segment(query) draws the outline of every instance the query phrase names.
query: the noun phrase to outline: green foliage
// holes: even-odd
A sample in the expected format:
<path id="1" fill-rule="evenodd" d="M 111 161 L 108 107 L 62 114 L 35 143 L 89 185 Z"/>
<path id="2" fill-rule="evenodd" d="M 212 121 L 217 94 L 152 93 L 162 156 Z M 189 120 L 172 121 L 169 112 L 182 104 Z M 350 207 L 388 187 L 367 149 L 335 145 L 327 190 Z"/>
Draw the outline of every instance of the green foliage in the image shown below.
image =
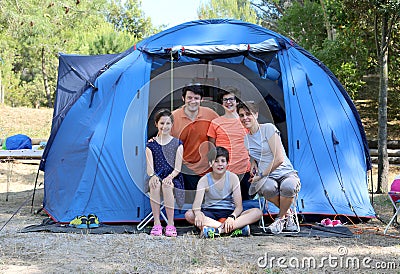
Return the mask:
<path id="1" fill-rule="evenodd" d="M 356 66 L 355 64 L 348 62 L 343 62 L 340 67 L 335 73 L 339 80 L 343 85 L 353 100 L 356 99 L 357 94 L 360 89 L 365 85 L 364 81 L 360 80 L 360 71 L 355 68 Z"/>
<path id="2" fill-rule="evenodd" d="M 373 73 L 374 67 L 374 52 L 371 53 L 371 45 L 373 41 L 367 31 L 368 29 L 367 24 L 369 16 L 359 25 L 355 25 L 351 23 L 357 16 L 352 11 L 346 12 L 340 2 L 336 1 L 325 1 L 325 7 L 327 11 L 329 21 L 329 25 L 332 29 L 333 37 L 329 38 L 327 31 L 327 26 L 324 21 L 324 12 L 322 7 L 318 2 L 306 0 L 303 4 L 295 2 L 289 7 L 285 8 L 285 14 L 277 21 L 278 31 L 292 38 L 300 45 L 324 62 L 339 79 L 352 98 L 355 98 L 356 94 L 365 84 L 361 79 L 364 74 Z M 336 18 L 333 22 L 331 18 Z"/>
<path id="3" fill-rule="evenodd" d="M 284 35 L 292 38 L 296 43 L 309 50 L 321 48 L 324 41 L 327 37 L 323 19 L 323 12 L 321 6 L 317 3 L 305 0 L 303 4 L 296 2 L 286 9 L 285 14 L 277 22 L 277 30 Z"/>
<path id="4" fill-rule="evenodd" d="M 356 95 L 365 84 L 361 79 L 363 75 L 367 72 L 370 65 L 368 61 L 369 50 L 362 45 L 363 41 L 359 36 L 354 36 L 352 40 L 342 36 L 338 36 L 335 41 L 331 41 L 326 39 L 320 49 L 316 49 L 313 53 L 318 59 L 323 61 L 326 66 L 335 74 L 353 99 L 355 99 Z"/>
<path id="5" fill-rule="evenodd" d="M 389 83 L 393 88 L 395 90 L 400 93 L 400 73 L 398 72 L 400 67 L 400 22 L 396 22 L 398 23 L 393 25 L 392 38 L 390 42 L 389 53 Z"/>
<path id="6" fill-rule="evenodd" d="M 80 52 L 84 52 L 89 55 L 106 54 L 111 54 L 125 51 L 127 49 L 133 46 L 137 41 L 132 34 L 125 32 L 116 32 L 110 24 L 104 24 L 104 26 L 99 28 L 89 40 L 83 45 L 81 45 Z"/>
<path id="7" fill-rule="evenodd" d="M 400 47 L 398 46 L 400 41 L 400 19 L 400 1 L 396 0 L 382 0 L 377 1 L 363 0 L 358 1 L 346 0 L 326 0 L 328 9 L 330 20 L 337 31 L 339 37 L 340 51 L 343 57 L 350 58 L 360 72 L 358 74 L 362 75 L 373 74 L 377 74 L 379 66 L 379 54 L 381 50 L 381 39 L 382 15 L 387 14 L 389 30 L 393 30 L 389 34 L 389 59 L 388 63 L 389 71 L 389 85 L 396 90 L 400 90 L 400 78 L 397 72 L 400 62 Z"/>
<path id="8" fill-rule="evenodd" d="M 49 89 L 51 93 L 55 90 L 59 52 L 82 54 L 104 54 L 121 52 L 129 48 L 138 41 L 158 31 L 142 13 L 140 0 L 118 0 L 114 1 L 102 0 L 91 1 L 63 0 L 58 1 L 44 0 L 28 0 L 22 1 L 0 0 L 0 83 L 5 91 L 6 104 L 17 106 L 43 106 L 48 105 L 44 81 L 44 72 L 47 77 Z M 197 12 L 201 19 L 220 18 L 233 18 L 263 25 L 294 39 L 297 43 L 309 51 L 326 64 L 338 77 L 353 97 L 364 83 L 360 80 L 363 75 L 377 73 L 379 51 L 376 46 L 382 41 L 375 41 L 374 24 L 376 16 L 391 14 L 389 25 L 391 32 L 389 48 L 389 84 L 394 91 L 400 91 L 400 75 L 397 71 L 400 66 L 400 28 L 399 11 L 400 1 L 396 0 L 270 0 L 205 0 Z M 329 29 L 324 18 L 328 21 L 334 38 L 328 37 Z"/>
<path id="9" fill-rule="evenodd" d="M 136 40 L 140 40 L 154 33 L 156 29 L 152 26 L 150 18 L 144 16 L 144 12 L 140 9 L 141 1 L 135 0 L 120 0 L 118 1 L 112 1 L 109 13 L 107 16 L 108 21 L 112 24 L 117 31 L 122 32 L 126 32 L 132 34 Z"/>
<path id="10" fill-rule="evenodd" d="M 3 0 L 0 4 L 0 57 L 2 61 L 0 65 L 1 84 L 5 91 L 5 103 L 14 106 L 26 106 L 35 107 L 51 105 L 47 100 L 47 95 L 52 100 L 57 78 L 58 52 L 81 54 L 104 54 L 121 52 L 131 47 L 134 43 L 155 31 L 151 24 L 150 19 L 144 17 L 140 9 L 140 1 L 115 1 L 101 0 L 91 1 L 63 0 L 59 1 L 41 0 L 27 0 L 23 1 Z M 47 89 L 51 94 L 46 94 Z M 48 88 L 44 89 L 46 83 Z"/>
<path id="11" fill-rule="evenodd" d="M 23 93 L 19 88 L 11 89 L 6 93 L 6 97 L 5 99 L 9 102 L 11 102 L 10 106 L 20 106 L 33 107 L 38 108 L 38 107 L 46 105 L 46 96 L 43 90 L 43 84 L 39 78 L 36 78 L 31 81 L 25 82 L 20 82 L 19 85 L 23 87 Z"/>
<path id="12" fill-rule="evenodd" d="M 257 23 L 258 21 L 257 16 L 255 10 L 251 6 L 249 0 L 211 0 L 210 2 L 202 4 L 198 11 L 198 15 L 200 19 L 210 19 L 225 18 L 236 19 L 251 23 Z"/>
<path id="13" fill-rule="evenodd" d="M 89 20 L 94 24 L 91 26 L 86 26 L 85 31 L 92 31 L 99 20 L 94 20 L 95 16 L 91 15 L 96 13 L 96 8 L 99 3 L 105 1 L 98 1 L 96 5 L 89 6 L 85 3 L 81 4 L 70 1 L 60 2 L 48 2 L 33 0 L 24 2 L 19 5 L 15 5 L 10 1 L 5 3 L 7 12 L 2 14 L 2 21 L 7 23 L 3 33 L 4 36 L 11 38 L 12 43 L 9 43 L 4 50 L 9 53 L 8 47 L 13 46 L 14 50 L 13 54 L 8 54 L 6 61 L 9 70 L 5 73 L 11 77 L 6 79 L 3 84 L 5 88 L 6 99 L 12 100 L 12 105 L 27 105 L 31 106 L 46 105 L 51 105 L 51 102 L 46 102 L 42 100 L 42 96 L 46 93 L 43 78 L 46 73 L 48 89 L 54 91 L 58 64 L 57 53 L 68 49 L 74 47 L 75 42 L 73 38 L 74 33 L 71 29 L 79 28 L 84 25 L 83 20 Z"/>
<path id="14" fill-rule="evenodd" d="M 268 28 L 274 31 L 278 31 L 278 26 L 276 25 L 279 19 L 286 16 L 287 9 L 291 8 L 291 6 L 295 4 L 300 5 L 304 5 L 304 0 L 252 0 L 251 3 L 257 13 L 257 15 L 260 19 L 260 24 L 264 27 Z M 313 1 L 316 2 L 318 1 Z"/>
<path id="15" fill-rule="evenodd" d="M 89 55 L 106 54 L 110 54 L 123 51 L 129 48 L 134 44 L 134 40 L 131 35 L 125 33 L 115 32 L 106 32 L 98 35 L 95 40 L 91 41 L 89 44 Z"/>

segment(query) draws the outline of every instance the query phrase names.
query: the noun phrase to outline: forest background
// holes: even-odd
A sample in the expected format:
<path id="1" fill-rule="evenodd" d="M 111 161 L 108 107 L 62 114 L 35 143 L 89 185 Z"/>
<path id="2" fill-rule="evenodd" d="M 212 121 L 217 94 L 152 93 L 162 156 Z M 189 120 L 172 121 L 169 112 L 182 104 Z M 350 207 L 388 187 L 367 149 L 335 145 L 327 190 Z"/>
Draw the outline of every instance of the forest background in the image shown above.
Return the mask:
<path id="1" fill-rule="evenodd" d="M 204 0 L 196 13 L 199 19 L 222 18 L 233 18 L 261 25 L 289 37 L 324 63 L 338 78 L 356 104 L 365 127 L 368 139 L 379 139 L 380 153 L 379 179 L 387 173 L 387 160 L 386 143 L 387 139 L 400 139 L 400 75 L 398 71 L 400 64 L 400 0 L 208 0 Z M 58 53 L 87 55 L 119 53 L 125 51 L 139 41 L 166 28 L 166 26 L 155 26 L 142 10 L 140 0 L 98 0 L 94 1 L 72 0 L 1 0 L 0 5 L 0 103 L 13 107 L 44 108 L 52 108 L 54 100 L 57 77 Z M 49 136 L 33 136 L 45 139 Z"/>

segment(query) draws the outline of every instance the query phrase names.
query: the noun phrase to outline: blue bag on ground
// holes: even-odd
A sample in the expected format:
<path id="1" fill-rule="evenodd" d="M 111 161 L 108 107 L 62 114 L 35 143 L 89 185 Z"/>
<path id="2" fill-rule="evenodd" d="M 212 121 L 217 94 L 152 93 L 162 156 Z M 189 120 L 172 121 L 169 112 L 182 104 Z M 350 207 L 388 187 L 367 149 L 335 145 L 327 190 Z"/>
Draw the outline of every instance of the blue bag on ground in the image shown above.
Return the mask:
<path id="1" fill-rule="evenodd" d="M 32 143 L 31 138 L 25 135 L 21 134 L 16 134 L 18 135 L 14 135 L 7 138 L 5 142 L 6 148 L 8 150 L 27 149 L 32 149 Z"/>

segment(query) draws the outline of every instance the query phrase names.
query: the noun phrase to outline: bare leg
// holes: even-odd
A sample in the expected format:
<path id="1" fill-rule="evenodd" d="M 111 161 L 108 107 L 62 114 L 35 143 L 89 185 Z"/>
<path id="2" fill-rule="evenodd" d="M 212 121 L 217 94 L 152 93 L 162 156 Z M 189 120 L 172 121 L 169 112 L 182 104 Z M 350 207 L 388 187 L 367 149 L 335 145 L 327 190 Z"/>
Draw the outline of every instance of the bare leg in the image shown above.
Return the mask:
<path id="1" fill-rule="evenodd" d="M 163 184 L 162 187 L 165 208 L 168 221 L 168 225 L 174 225 L 174 201 L 173 188 L 174 187 Z"/>
<path id="2" fill-rule="evenodd" d="M 237 217 L 234 223 L 234 227 L 233 230 L 238 229 L 236 228 L 241 228 L 245 226 L 253 223 L 259 220 L 262 216 L 262 212 L 260 209 L 256 208 L 251 208 L 251 209 L 244 211 L 241 215 Z M 221 233 L 225 233 L 225 231 L 226 230 L 222 229 Z"/>
<path id="3" fill-rule="evenodd" d="M 160 193 L 161 183 L 158 183 L 156 187 L 157 188 L 150 188 L 150 204 L 151 206 L 154 219 L 154 225 L 161 225 L 160 218 Z"/>
<path id="4" fill-rule="evenodd" d="M 203 222 L 203 226 L 206 226 L 215 228 L 219 228 L 222 224 L 222 223 L 206 216 L 205 217 Z M 195 222 L 195 216 L 193 210 L 188 210 L 185 214 L 185 218 L 189 223 L 194 224 Z M 201 227 L 198 228 L 202 229 Z"/>
<path id="5" fill-rule="evenodd" d="M 193 225 L 195 222 L 195 218 L 193 210 L 189 210 L 185 213 L 185 217 L 186 221 Z"/>
<path id="6" fill-rule="evenodd" d="M 284 197 L 280 196 L 280 206 L 279 217 L 283 218 L 284 217 L 285 217 L 289 209 L 293 202 L 294 198 L 292 198 Z"/>
<path id="7" fill-rule="evenodd" d="M 206 216 L 204 219 L 203 225 L 206 226 L 215 228 L 219 228 L 222 224 L 222 223 L 218 221 L 213 219 Z"/>
<path id="8" fill-rule="evenodd" d="M 279 212 L 278 216 L 283 219 L 286 215 L 290 207 L 293 202 L 294 198 L 291 198 L 279 196 L 276 196 L 269 199 L 267 200 L 269 201 L 279 208 Z"/>

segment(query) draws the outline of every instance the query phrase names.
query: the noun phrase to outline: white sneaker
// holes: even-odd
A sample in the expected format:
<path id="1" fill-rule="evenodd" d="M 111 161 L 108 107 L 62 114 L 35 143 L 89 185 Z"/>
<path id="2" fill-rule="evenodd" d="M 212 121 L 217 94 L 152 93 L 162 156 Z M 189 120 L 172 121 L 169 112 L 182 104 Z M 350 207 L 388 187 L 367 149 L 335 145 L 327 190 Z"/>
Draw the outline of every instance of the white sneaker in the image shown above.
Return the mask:
<path id="1" fill-rule="evenodd" d="M 273 234 L 277 234 L 281 233 L 285 225 L 286 221 L 285 217 L 284 219 L 277 217 L 273 223 L 269 226 L 266 228 Z"/>
<path id="2" fill-rule="evenodd" d="M 295 218 L 294 214 L 290 209 L 290 211 L 287 216 L 286 222 L 284 230 L 287 231 L 292 232 L 296 232 L 298 231 L 298 227 Z"/>

